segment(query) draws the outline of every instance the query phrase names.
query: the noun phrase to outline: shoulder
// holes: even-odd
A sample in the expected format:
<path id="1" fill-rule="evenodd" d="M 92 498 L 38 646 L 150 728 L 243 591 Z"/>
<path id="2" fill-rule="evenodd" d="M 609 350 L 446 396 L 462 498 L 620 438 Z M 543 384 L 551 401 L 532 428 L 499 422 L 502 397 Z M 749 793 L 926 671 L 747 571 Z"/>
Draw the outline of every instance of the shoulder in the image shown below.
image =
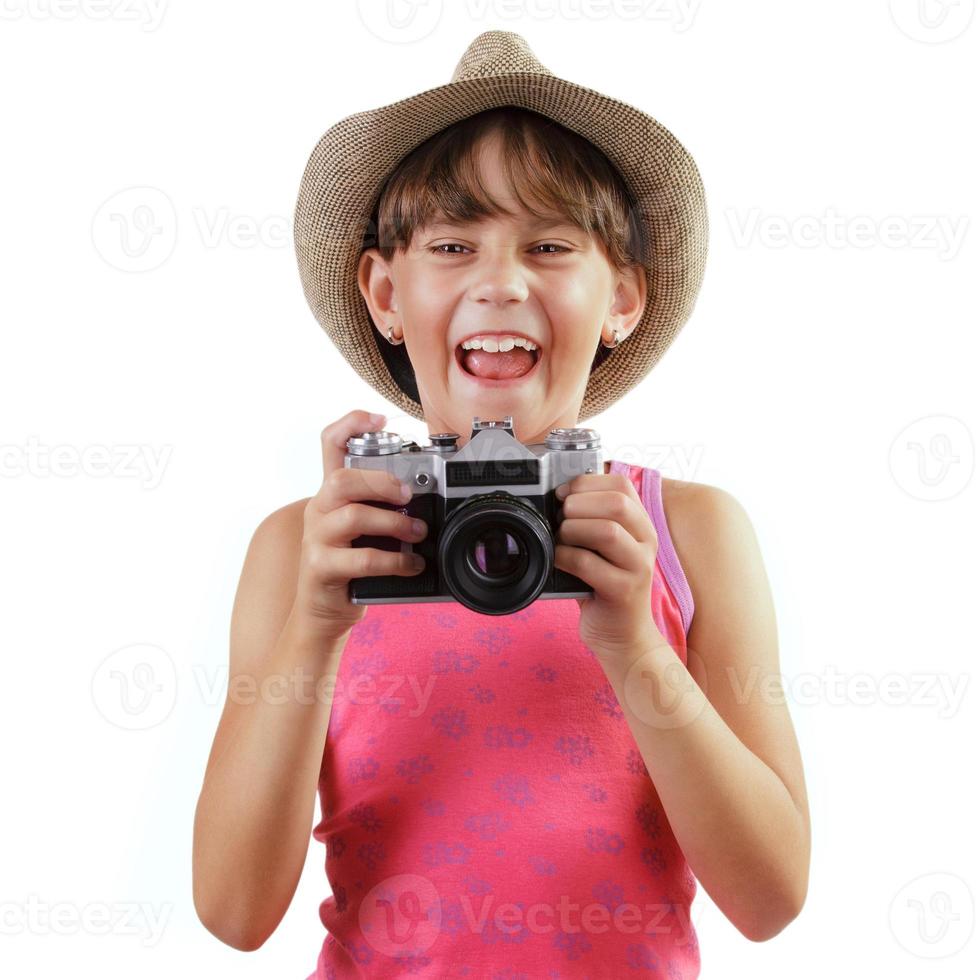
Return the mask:
<path id="1" fill-rule="evenodd" d="M 747 512 L 735 496 L 720 487 L 688 481 L 676 480 L 664 477 L 661 484 L 664 515 L 676 554 L 691 588 L 697 609 L 699 595 L 711 590 L 712 581 L 738 565 L 756 545 L 753 530 Z"/>
<path id="2" fill-rule="evenodd" d="M 233 605 L 231 623 L 231 667 L 233 674 L 249 670 L 265 656 L 281 630 L 295 599 L 306 504 L 309 497 L 280 507 L 261 520 L 252 534 L 243 563 Z"/>
<path id="3" fill-rule="evenodd" d="M 746 511 L 731 493 L 717 486 L 661 476 L 661 496 L 663 512 L 671 542 L 691 590 L 696 609 L 699 597 L 718 585 L 718 578 L 737 565 L 754 546 L 754 537 Z M 610 463 L 607 459 L 604 465 L 605 472 L 609 473 Z"/>
<path id="4" fill-rule="evenodd" d="M 661 482 L 661 491 L 665 511 L 677 526 L 679 531 L 691 531 L 699 519 L 720 520 L 727 515 L 730 519 L 736 512 L 744 510 L 738 500 L 729 492 L 717 486 L 662 477 Z"/>
<path id="5" fill-rule="evenodd" d="M 282 506 L 265 516 L 253 530 L 245 558 L 239 591 L 254 599 L 256 594 L 274 593 L 284 600 L 295 586 L 303 535 L 305 507 L 310 498 L 303 498 Z"/>
<path id="6" fill-rule="evenodd" d="M 265 551 L 295 550 L 301 544 L 304 522 L 305 509 L 310 497 L 294 501 L 275 510 L 261 520 L 253 533 L 250 548 Z"/>
<path id="7" fill-rule="evenodd" d="M 661 497 L 664 515 L 675 550 L 685 572 L 696 573 L 696 568 L 709 556 L 719 537 L 741 526 L 743 530 L 748 520 L 746 513 L 734 496 L 721 488 L 712 485 L 674 479 L 661 476 Z M 604 472 L 609 474 L 610 460 L 604 462 Z"/>

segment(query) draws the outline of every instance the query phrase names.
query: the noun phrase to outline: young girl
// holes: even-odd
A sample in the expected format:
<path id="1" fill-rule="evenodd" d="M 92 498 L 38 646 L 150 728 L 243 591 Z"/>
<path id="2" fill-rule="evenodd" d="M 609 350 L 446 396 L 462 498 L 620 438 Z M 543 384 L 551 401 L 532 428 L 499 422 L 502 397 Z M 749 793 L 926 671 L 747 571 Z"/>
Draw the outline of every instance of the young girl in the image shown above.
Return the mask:
<path id="1" fill-rule="evenodd" d="M 214 742 L 194 823 L 194 900 L 204 926 L 236 949 L 255 950 L 271 935 L 288 907 L 303 867 L 317 791 L 323 816 L 313 836 L 325 845 L 330 894 L 319 910 L 327 932 L 312 980 L 361 976 L 482 977 L 697 977 L 701 960 L 689 911 L 697 880 L 743 935 L 758 942 L 774 936 L 801 911 L 807 889 L 810 833 L 801 759 L 780 688 L 775 618 L 764 566 L 747 515 L 730 495 L 714 487 L 663 479 L 657 470 L 614 461 L 563 486 L 554 565 L 585 580 L 594 593 L 584 600 L 539 600 L 507 616 L 485 616 L 456 603 L 353 605 L 347 589 L 352 577 L 419 574 L 410 552 L 349 546 L 361 534 L 419 543 L 428 534 L 404 513 L 412 490 L 385 474 L 343 467 L 348 437 L 383 428 L 384 418 L 352 410 L 322 432 L 324 480 L 316 494 L 275 511 L 258 526 L 248 550 L 233 612 L 229 693 Z M 307 167 L 296 212 L 296 242 L 306 294 L 325 329 L 359 374 L 434 433 L 455 432 L 464 446 L 474 418 L 512 418 L 519 442 L 542 443 L 553 427 L 575 427 L 622 396 L 651 369 L 691 312 L 703 269 L 706 229 L 703 193 L 694 163 L 673 136 L 641 111 L 551 75 L 516 34 L 491 30 L 470 44 L 449 85 L 344 121 L 324 134 Z"/>

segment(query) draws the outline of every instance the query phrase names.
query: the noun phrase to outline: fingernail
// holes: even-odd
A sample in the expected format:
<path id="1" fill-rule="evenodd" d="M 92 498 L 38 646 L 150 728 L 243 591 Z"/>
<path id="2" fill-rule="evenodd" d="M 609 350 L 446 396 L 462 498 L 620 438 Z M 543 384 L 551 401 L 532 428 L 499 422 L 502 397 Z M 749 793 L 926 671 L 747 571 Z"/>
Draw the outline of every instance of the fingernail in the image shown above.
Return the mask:
<path id="1" fill-rule="evenodd" d="M 386 417 L 382 414 L 371 413 L 369 417 L 373 425 L 379 425 L 384 422 Z"/>
<path id="2" fill-rule="evenodd" d="M 412 495 L 412 491 L 411 487 L 407 484 L 402 483 L 401 488 L 401 498 L 406 501 L 410 499 Z"/>
<path id="3" fill-rule="evenodd" d="M 412 560 L 413 567 L 417 570 L 422 570 L 425 566 L 425 560 L 422 556 L 418 554 L 414 554 Z"/>
<path id="4" fill-rule="evenodd" d="M 562 484 L 555 490 L 556 496 L 559 500 L 563 500 L 567 496 L 568 490 L 567 484 Z"/>
<path id="5" fill-rule="evenodd" d="M 412 519 L 412 529 L 415 534 L 418 535 L 424 534 L 426 530 L 426 526 L 424 522 L 417 519 Z"/>

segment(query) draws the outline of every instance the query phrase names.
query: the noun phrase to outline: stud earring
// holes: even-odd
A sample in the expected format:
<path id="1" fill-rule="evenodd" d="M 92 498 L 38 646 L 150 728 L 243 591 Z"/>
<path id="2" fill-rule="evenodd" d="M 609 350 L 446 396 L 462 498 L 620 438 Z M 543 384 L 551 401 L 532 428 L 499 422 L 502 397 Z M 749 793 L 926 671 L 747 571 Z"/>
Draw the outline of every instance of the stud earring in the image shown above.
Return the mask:
<path id="1" fill-rule="evenodd" d="M 618 328 L 614 328 L 613 335 L 613 342 L 610 344 L 605 343 L 605 341 L 602 341 L 603 346 L 610 348 L 615 348 L 620 342 L 620 332 Z"/>
<path id="2" fill-rule="evenodd" d="M 399 340 L 395 340 L 392 335 L 393 325 L 389 325 L 387 329 L 387 338 L 389 342 L 393 345 L 399 345 L 404 343 L 404 339 Z"/>

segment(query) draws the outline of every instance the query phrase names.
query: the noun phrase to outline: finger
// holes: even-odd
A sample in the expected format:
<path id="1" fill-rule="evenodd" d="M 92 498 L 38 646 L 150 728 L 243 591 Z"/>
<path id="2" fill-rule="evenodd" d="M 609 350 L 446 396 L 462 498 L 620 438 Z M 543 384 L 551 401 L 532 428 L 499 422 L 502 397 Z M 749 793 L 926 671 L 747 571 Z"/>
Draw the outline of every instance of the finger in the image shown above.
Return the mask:
<path id="1" fill-rule="evenodd" d="M 411 497 L 402 495 L 400 481 L 386 470 L 367 467 L 345 467 L 347 440 L 351 437 L 383 428 L 384 417 L 356 410 L 327 427 L 321 433 L 324 479 L 312 502 L 313 506 L 323 511 L 328 511 L 352 500 L 383 499 L 401 505 Z"/>
<path id="2" fill-rule="evenodd" d="M 414 520 L 400 510 L 390 510 L 370 504 L 353 502 L 334 509 L 324 515 L 314 531 L 316 539 L 335 547 L 349 546 L 352 540 L 361 536 L 379 536 L 417 543 L 425 539 L 428 530 L 424 521 L 420 530 L 416 530 Z"/>
<path id="3" fill-rule="evenodd" d="M 615 595 L 623 593 L 627 589 L 630 579 L 630 575 L 616 568 L 599 555 L 587 549 L 563 544 L 555 544 L 555 566 L 579 578 L 601 595 Z"/>
<path id="4" fill-rule="evenodd" d="M 333 549 L 330 553 L 330 578 L 334 581 L 348 582 L 352 579 L 366 577 L 396 575 L 417 575 L 423 570 L 424 564 L 416 565 L 416 553 L 408 551 L 391 551 L 370 547 L 357 547 L 346 549 Z"/>
<path id="5" fill-rule="evenodd" d="M 324 480 L 316 495 L 310 501 L 311 508 L 316 512 L 327 513 L 354 502 L 365 501 L 376 501 L 388 503 L 397 508 L 405 508 L 411 498 L 411 489 L 406 493 L 406 484 L 386 469 L 373 469 L 357 467 L 343 467 L 333 471 Z"/>
<path id="6" fill-rule="evenodd" d="M 347 449 L 347 439 L 352 436 L 371 431 L 377 431 L 383 427 L 385 420 L 384 416 L 375 416 L 363 410 L 354 410 L 323 429 L 321 433 L 321 443 L 324 479 L 333 471 L 343 467 Z"/>
<path id="7" fill-rule="evenodd" d="M 640 502 L 616 490 L 598 489 L 597 490 L 569 493 L 562 503 L 563 523 L 570 518 L 602 518 L 618 522 L 636 541 L 651 544 L 657 540 L 656 531 L 646 510 Z"/>
<path id="8" fill-rule="evenodd" d="M 624 527 L 614 521 L 600 518 L 566 518 L 560 526 L 558 539 L 561 544 L 589 549 L 597 553 L 610 564 L 629 573 L 636 573 L 647 569 L 646 549 L 630 535 Z"/>
<path id="9" fill-rule="evenodd" d="M 618 491 L 634 500 L 642 507 L 642 502 L 633 483 L 626 474 L 585 473 L 577 476 L 563 484 L 571 492 L 575 493 L 602 490 L 611 490 Z"/>

